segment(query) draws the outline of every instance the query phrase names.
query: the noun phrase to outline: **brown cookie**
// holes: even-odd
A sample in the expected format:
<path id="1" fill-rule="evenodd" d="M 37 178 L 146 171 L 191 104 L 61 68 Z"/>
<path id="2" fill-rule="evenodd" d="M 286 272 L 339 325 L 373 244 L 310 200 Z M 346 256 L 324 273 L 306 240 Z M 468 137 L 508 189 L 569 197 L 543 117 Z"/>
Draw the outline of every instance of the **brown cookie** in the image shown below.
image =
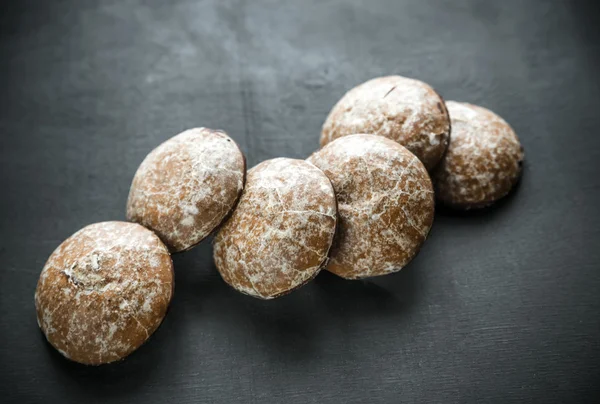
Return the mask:
<path id="1" fill-rule="evenodd" d="M 245 174 L 245 158 L 236 143 L 225 132 L 204 128 L 194 128 L 186 131 L 164 142 L 148 155 L 137 170 L 131 186 L 127 206 L 127 218 L 153 230 L 169 248 L 174 253 L 192 248 L 218 227 L 235 205 L 244 186 Z"/>
<path id="2" fill-rule="evenodd" d="M 453 134 L 447 153 L 434 172 L 433 177 L 437 198 L 445 204 L 457 208 L 465 209 L 485 207 L 508 194 L 520 177 L 524 153 L 515 132 L 502 118 L 487 109 L 470 104 L 450 101 L 447 104 L 452 122 Z"/>
<path id="3" fill-rule="evenodd" d="M 337 139 L 309 157 L 308 161 L 321 169 L 332 182 L 337 199 L 339 221 L 338 230 L 326 269 L 344 278 L 353 279 L 383 275 L 400 270 L 414 258 L 428 235 L 434 216 L 434 199 L 431 181 L 425 168 L 418 158 L 398 143 L 380 136 L 357 134 Z"/>
<path id="4" fill-rule="evenodd" d="M 317 274 L 326 260 L 336 228 L 336 201 L 331 183 L 322 171 L 306 161 L 284 158 L 278 158 L 262 162 L 248 171 L 247 183 L 237 208 L 215 237 L 214 244 L 214 260 L 223 279 L 238 291 L 258 298 L 269 299 L 285 294 L 305 284 Z"/>
<path id="5" fill-rule="evenodd" d="M 83 364 L 98 365 L 120 360 L 139 348 L 159 326 L 165 315 L 173 293 L 173 269 L 170 255 L 166 247 L 154 233 L 137 224 L 122 222 L 102 222 L 85 227 L 64 241 L 50 256 L 41 273 L 35 294 L 35 301 L 38 323 L 51 345 L 67 358 Z"/>
<path id="6" fill-rule="evenodd" d="M 430 86 L 423 82 L 399 76 L 387 76 L 370 80 L 348 91 L 331 110 L 322 128 L 321 147 L 342 136 L 362 133 L 380 135 L 398 142 L 418 157 L 428 170 L 432 169 L 442 157 L 447 147 L 450 135 L 450 120 L 443 99 Z"/>

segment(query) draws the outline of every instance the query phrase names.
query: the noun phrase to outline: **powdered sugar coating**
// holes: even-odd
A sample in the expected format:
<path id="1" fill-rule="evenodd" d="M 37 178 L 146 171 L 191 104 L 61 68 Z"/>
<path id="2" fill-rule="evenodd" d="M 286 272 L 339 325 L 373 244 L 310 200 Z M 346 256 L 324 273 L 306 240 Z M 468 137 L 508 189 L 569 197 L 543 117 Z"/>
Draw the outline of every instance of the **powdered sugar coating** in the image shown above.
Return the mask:
<path id="1" fill-rule="evenodd" d="M 185 131 L 161 144 L 148 155 L 137 170 L 131 186 L 127 207 L 128 220 L 135 221 L 155 231 L 172 252 L 188 250 L 206 237 L 221 223 L 234 206 L 244 186 L 245 172 L 245 160 L 243 154 L 233 140 L 223 132 L 204 128 L 196 128 Z"/>
<path id="2" fill-rule="evenodd" d="M 326 260 L 334 235 L 337 221 L 335 195 L 331 184 L 322 171 L 306 161 L 286 158 L 278 158 L 262 162 L 248 171 L 247 183 L 237 207 L 230 218 L 219 231 L 214 242 L 214 260 L 223 279 L 238 291 L 258 298 L 269 299 L 282 295 L 304 284 L 317 275 Z"/>
<path id="3" fill-rule="evenodd" d="M 434 201 L 432 185 L 426 170 L 418 158 L 398 143 L 379 136 L 356 134 L 337 139 L 312 155 L 308 160 L 321 169 L 332 182 L 337 197 L 339 221 L 338 230 L 326 269 L 344 278 L 353 279 L 383 275 L 400 270 L 414 258 L 428 234 L 434 218 Z"/>
<path id="4" fill-rule="evenodd" d="M 332 109 L 322 128 L 321 147 L 340 137 L 360 133 L 379 135 L 397 141 L 408 149 L 420 159 L 429 171 L 439 162 L 447 147 L 450 135 L 450 121 L 443 99 L 428 85 L 421 81 L 398 76 L 386 76 L 370 80 L 352 89 L 344 95 Z"/>
<path id="5" fill-rule="evenodd" d="M 506 195 L 518 180 L 524 155 L 523 150 L 515 133 L 508 123 L 491 111 L 471 104 L 449 101 L 447 105 L 452 119 L 453 135 L 446 155 L 434 172 L 433 176 L 437 198 L 450 206 L 467 209 L 487 206 Z"/>
<path id="6" fill-rule="evenodd" d="M 79 363 L 97 365 L 111 362 L 124 358 L 144 343 L 158 327 L 164 318 L 173 293 L 173 269 L 170 255 L 166 247 L 154 233 L 137 224 L 122 222 L 101 222 L 84 227 L 66 240 L 51 254 L 41 273 L 35 294 L 35 301 L 38 323 L 50 343 L 66 357 Z"/>

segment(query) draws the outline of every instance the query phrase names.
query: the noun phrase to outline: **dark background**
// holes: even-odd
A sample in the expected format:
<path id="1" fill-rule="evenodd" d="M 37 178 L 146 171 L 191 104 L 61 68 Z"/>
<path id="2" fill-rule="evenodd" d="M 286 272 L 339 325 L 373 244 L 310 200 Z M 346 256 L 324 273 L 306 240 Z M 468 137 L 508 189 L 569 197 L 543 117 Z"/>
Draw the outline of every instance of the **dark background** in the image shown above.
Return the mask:
<path id="1" fill-rule="evenodd" d="M 600 183 L 599 14 L 594 1 L 242 1 L 68 1 L 5 1 L 0 12 L 0 226 L 0 401 L 8 403 L 168 403 L 365 403 L 427 402 L 432 403 L 560 403 L 593 402 L 600 391 Z M 526 151 L 526 172 L 518 190 L 492 210 L 466 215 L 438 212 L 432 233 L 418 258 L 401 273 L 364 282 L 341 280 L 327 273 L 289 296 L 263 303 L 228 289 L 214 268 L 208 240 L 190 252 L 174 256 L 177 289 L 168 317 L 149 342 L 123 362 L 93 369 L 64 360 L 45 341 L 36 323 L 32 296 L 45 258 L 67 237 L 88 223 L 123 218 L 131 177 L 146 154 L 164 140 L 191 126 L 224 128 L 244 149 L 250 166 L 276 156 L 304 158 L 317 147 L 320 127 L 332 105 L 350 88 L 370 78 L 393 73 L 422 79 L 432 85 L 447 99 L 472 102 L 493 109 L 514 126 Z"/>

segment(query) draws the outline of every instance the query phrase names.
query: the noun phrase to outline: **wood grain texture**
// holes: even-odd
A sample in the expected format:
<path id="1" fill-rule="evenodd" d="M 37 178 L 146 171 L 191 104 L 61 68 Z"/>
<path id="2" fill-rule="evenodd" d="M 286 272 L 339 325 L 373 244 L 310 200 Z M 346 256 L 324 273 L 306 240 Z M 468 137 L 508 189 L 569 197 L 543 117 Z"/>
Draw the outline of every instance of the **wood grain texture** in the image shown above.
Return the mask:
<path id="1" fill-rule="evenodd" d="M 600 370 L 600 248 L 600 163 L 598 75 L 600 28 L 595 2 L 489 1 L 352 0 L 260 1 L 223 0 L 159 2 L 142 0 L 89 2 L 68 0 L 4 2 L 0 16 L 0 237 L 0 395 L 2 402 L 176 403 L 364 403 L 426 402 L 431 403 L 596 403 Z M 269 157 L 305 158 L 318 146 L 320 129 L 330 108 L 350 87 L 383 74 L 399 74 L 428 82 L 446 98 L 469 102 L 492 109 L 512 124 L 528 154 L 523 178 L 518 190 L 491 210 L 467 215 L 438 211 L 430 236 L 417 259 L 400 273 L 369 282 L 348 282 L 323 272 L 311 284 L 274 302 L 256 301 L 229 289 L 213 268 L 209 239 L 190 252 L 174 256 L 176 287 L 170 313 L 150 341 L 121 364 L 91 369 L 67 362 L 46 343 L 36 324 L 33 294 L 43 263 L 60 242 L 84 225 L 105 220 L 122 220 L 131 177 L 146 154 L 173 134 L 196 125 L 223 129 L 241 145 L 250 167 Z"/>

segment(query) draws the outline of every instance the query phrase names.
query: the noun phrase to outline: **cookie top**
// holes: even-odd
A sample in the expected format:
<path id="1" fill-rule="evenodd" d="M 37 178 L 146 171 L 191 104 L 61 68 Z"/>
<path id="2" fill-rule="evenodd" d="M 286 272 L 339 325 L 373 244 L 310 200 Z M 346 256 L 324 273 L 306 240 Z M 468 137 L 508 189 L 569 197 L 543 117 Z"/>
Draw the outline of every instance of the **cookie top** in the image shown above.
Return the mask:
<path id="1" fill-rule="evenodd" d="M 245 158 L 236 143 L 224 132 L 205 128 L 194 128 L 186 131 L 164 142 L 150 153 L 141 164 L 136 173 L 131 186 L 127 206 L 127 218 L 154 231 L 169 248 L 173 252 L 186 250 L 194 246 L 210 234 L 225 218 L 235 205 L 244 186 L 245 174 Z"/>
<path id="2" fill-rule="evenodd" d="M 50 343 L 65 357 L 84 364 L 97 365 L 116 361 L 125 357 L 141 346 L 158 327 L 164 318 L 173 293 L 173 266 L 168 250 L 156 235 L 138 224 L 122 222 L 103 222 L 86 226 L 63 242 L 50 256 L 41 273 L 35 294 L 35 301 L 38 323 Z"/>
<path id="3" fill-rule="evenodd" d="M 434 199 L 431 181 L 425 168 L 418 158 L 398 143 L 380 136 L 357 134 L 337 139 L 312 155 L 308 160 L 323 171 L 332 182 L 337 199 L 339 221 L 337 233 L 326 269 L 344 278 L 353 279 L 383 275 L 400 270 L 414 258 L 428 234 L 434 218 Z"/>
<path id="4" fill-rule="evenodd" d="M 379 135 L 399 142 L 419 158 L 428 170 L 432 170 L 442 157 L 448 145 L 450 134 L 450 120 L 443 99 L 433 88 L 421 81 L 398 76 L 386 76 L 370 80 L 348 91 L 331 110 L 322 128 L 321 147 L 340 137 L 360 133 Z"/>
<path id="5" fill-rule="evenodd" d="M 248 171 L 247 183 L 237 207 L 230 218 L 221 228 L 214 240 L 214 260 L 223 279 L 238 291 L 258 298 L 269 299 L 285 294 L 311 280 L 319 271 L 326 261 L 336 228 L 336 201 L 331 183 L 322 171 L 306 161 L 286 158 L 278 158 L 262 162 Z"/>
<path id="6" fill-rule="evenodd" d="M 464 209 L 484 207 L 508 194 L 520 177 L 524 153 L 516 134 L 506 121 L 491 111 L 472 104 L 449 101 L 447 104 L 452 122 L 452 138 L 447 153 L 433 174 L 436 196 L 440 201 L 450 206 Z"/>

